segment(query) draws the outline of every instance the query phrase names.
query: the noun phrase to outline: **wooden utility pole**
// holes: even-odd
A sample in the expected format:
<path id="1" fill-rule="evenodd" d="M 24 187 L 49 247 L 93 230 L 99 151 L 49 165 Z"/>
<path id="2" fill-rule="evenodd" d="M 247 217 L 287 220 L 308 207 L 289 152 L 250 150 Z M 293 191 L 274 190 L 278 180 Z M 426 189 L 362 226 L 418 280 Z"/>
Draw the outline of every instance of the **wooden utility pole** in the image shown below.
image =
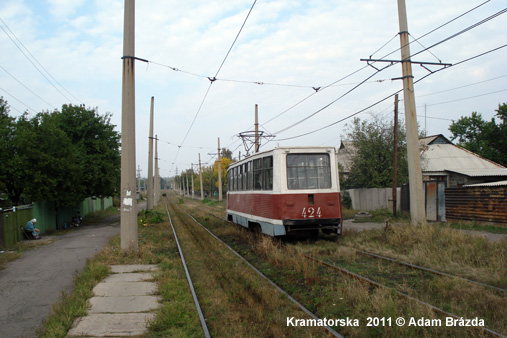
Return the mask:
<path id="1" fill-rule="evenodd" d="M 406 124 L 407 148 L 407 157 L 409 169 L 410 207 L 411 221 L 413 225 L 425 224 L 425 215 L 423 194 L 422 173 L 420 162 L 419 145 L 415 101 L 409 42 L 409 37 L 406 11 L 405 0 L 398 0 L 398 6 L 400 35 L 401 53 L 403 77 L 405 116 Z"/>
<path id="2" fill-rule="evenodd" d="M 254 150 L 255 153 L 259 152 L 259 132 L 258 113 L 258 106 L 259 105 L 255 104 L 255 143 Z"/>
<path id="3" fill-rule="evenodd" d="M 135 0 L 125 0 L 124 17 L 123 63 L 122 107 L 121 158 L 121 210 L 120 214 L 121 232 L 121 249 L 124 254 L 131 252 L 138 253 L 137 211 L 137 198 L 135 198 L 136 180 L 135 135 L 135 69 L 134 65 L 135 61 Z"/>
<path id="4" fill-rule="evenodd" d="M 393 215 L 396 216 L 397 196 L 397 162 L 398 140 L 398 94 L 395 95 L 394 110 L 394 133 L 393 156 L 393 180 L 392 191 L 393 211 Z"/>
<path id="5" fill-rule="evenodd" d="M 220 142 L 220 138 L 218 138 L 218 190 L 219 194 L 218 199 L 220 201 L 222 201 L 222 187 L 221 168 L 221 155 Z"/>
<path id="6" fill-rule="evenodd" d="M 154 195 L 154 191 L 153 190 L 154 186 L 153 179 L 153 138 L 154 108 L 154 98 L 152 95 L 151 99 L 150 112 L 149 139 L 148 164 L 148 178 L 147 201 L 147 210 L 153 209 L 154 203 L 153 199 Z"/>
<path id="7" fill-rule="evenodd" d="M 159 136 L 155 135 L 155 170 L 154 191 L 154 197 L 153 202 L 154 200 L 154 206 L 158 206 L 158 204 L 160 197 L 160 181 L 158 163 L 158 137 Z"/>
<path id="8" fill-rule="evenodd" d="M 203 188 L 202 171 L 202 168 L 201 163 L 200 152 L 199 155 L 199 168 L 200 184 L 201 200 L 203 200 L 204 199 Z"/>

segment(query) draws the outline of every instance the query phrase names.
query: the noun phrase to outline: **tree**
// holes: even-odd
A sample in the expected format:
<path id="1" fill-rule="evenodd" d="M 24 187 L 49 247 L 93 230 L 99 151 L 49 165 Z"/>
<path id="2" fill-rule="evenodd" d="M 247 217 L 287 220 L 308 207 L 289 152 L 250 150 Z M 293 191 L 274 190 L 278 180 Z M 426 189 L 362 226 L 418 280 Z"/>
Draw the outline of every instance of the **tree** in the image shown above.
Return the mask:
<path id="1" fill-rule="evenodd" d="M 347 125 L 346 133 L 346 138 L 353 142 L 355 150 L 349 174 L 343 181 L 343 188 L 382 188 L 392 186 L 393 172 L 394 132 L 394 125 L 393 121 L 387 121 L 380 116 L 372 115 L 372 120 L 368 121 L 362 121 L 358 118 L 355 118 L 351 126 Z M 403 126 L 399 123 L 398 128 L 398 153 L 397 180 L 398 184 L 408 183 L 408 169 L 406 145 L 406 134 Z"/>
<path id="2" fill-rule="evenodd" d="M 496 111 L 496 116 L 499 120 L 498 125 L 495 117 L 488 121 L 483 120 L 482 115 L 473 111 L 470 117 L 462 117 L 457 121 L 452 123 L 449 128 L 452 135 L 451 140 L 458 140 L 458 145 L 466 149 L 490 160 L 505 166 L 507 166 L 507 131 L 507 103 L 502 103 Z"/>
<path id="3" fill-rule="evenodd" d="M 11 124 L 13 131 L 6 145 L 9 155 L 2 164 L 0 171 L 0 177 L 4 183 L 3 188 L 14 205 L 35 201 L 52 201 L 57 206 L 73 206 L 90 196 L 111 196 L 119 190 L 120 168 L 119 135 L 110 123 L 110 114 L 100 116 L 95 109 L 88 109 L 83 106 L 64 105 L 61 112 L 57 111 L 40 113 L 30 119 L 26 113 Z M 1 130 L 0 137 L 7 133 L 8 125 L 4 115 L 0 115 Z"/>
<path id="4" fill-rule="evenodd" d="M 0 96 L 0 165 L 0 192 L 5 191 L 6 187 L 4 183 L 8 181 L 8 172 L 6 166 L 10 162 L 13 155 L 13 151 L 12 142 L 14 137 L 15 127 L 15 119 L 9 115 L 9 107 L 7 102 Z"/>

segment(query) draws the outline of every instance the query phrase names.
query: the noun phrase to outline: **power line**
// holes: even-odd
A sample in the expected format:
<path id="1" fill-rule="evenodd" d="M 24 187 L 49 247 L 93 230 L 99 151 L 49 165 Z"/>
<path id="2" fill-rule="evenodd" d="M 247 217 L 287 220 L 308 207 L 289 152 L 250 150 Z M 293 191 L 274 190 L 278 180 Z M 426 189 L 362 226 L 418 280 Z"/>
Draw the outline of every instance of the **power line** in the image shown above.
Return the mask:
<path id="1" fill-rule="evenodd" d="M 436 43 L 429 47 L 424 49 L 413 55 L 412 54 L 410 58 L 421 53 L 430 49 L 440 44 L 471 30 L 481 25 L 486 22 L 495 18 L 498 16 L 507 12 L 507 8 L 502 10 L 464 29 L 459 32 L 452 35 Z M 278 134 L 292 128 L 293 127 L 314 116 L 330 106 L 346 95 L 354 90 L 359 87 L 362 83 L 356 86 L 346 93 L 322 108 L 301 120 L 275 133 Z M 391 62 L 391 66 L 398 62 Z M 390 66 L 387 66 L 381 70 L 383 70 Z"/>
<path id="2" fill-rule="evenodd" d="M 0 68 L 3 70 L 10 76 L 15 80 L 29 91 L 34 95 L 44 102 L 50 106 L 54 109 L 56 109 L 54 106 L 47 101 L 45 100 L 29 88 L 14 76 L 3 67 L 1 65 Z"/>
<path id="3" fill-rule="evenodd" d="M 298 135 L 290 137 L 283 139 L 277 139 L 277 141 L 284 141 L 306 136 L 330 127 L 337 124 L 342 122 L 359 114 L 390 98 L 399 93 L 404 89 L 401 89 L 391 94 L 384 98 L 379 100 L 365 108 L 358 111 L 339 120 L 318 129 Z M 479 57 L 485 55 L 503 48 L 507 47 L 507 44 L 488 51 L 458 62 L 449 67 L 445 68 L 441 68 L 441 69 L 428 74 L 420 79 L 414 82 L 415 84 L 421 81 L 429 76 L 434 74 L 444 69 L 448 69 L 457 65 L 459 65 Z"/>
<path id="4" fill-rule="evenodd" d="M 35 109 L 32 108 L 19 99 L 17 98 L 13 95 L 4 89 L 0 87 L 0 90 L 4 91 L 7 94 L 17 101 L 25 106 L 29 109 L 33 111 L 35 113 L 37 113 Z"/>
<path id="5" fill-rule="evenodd" d="M 434 29 L 420 37 L 408 43 L 409 45 L 413 42 L 417 41 L 426 36 L 436 31 L 452 22 L 465 15 L 477 9 L 490 1 L 489 0 L 481 4 L 458 16 Z M 265 123 L 268 123 L 280 116 L 284 114 L 295 107 L 311 97 L 317 93 L 313 93 L 294 105 L 289 108 L 268 121 Z M 364 69 L 369 66 L 365 66 L 346 76 L 348 77 Z M 395 38 L 393 38 L 372 54 L 372 55 L 376 53 L 382 49 L 390 42 Z M 381 59 L 383 59 L 397 51 L 401 50 L 401 47 L 382 57 Z M 341 79 L 333 83 L 334 84 L 342 80 Z M 324 89 L 328 88 L 330 85 L 323 88 Z M 425 49 L 428 50 L 429 48 Z M 434 46 L 430 47 L 431 48 Z"/>
<path id="6" fill-rule="evenodd" d="M 6 30 L 1 25 L 0 27 L 9 38 L 25 57 L 36 69 L 51 85 L 53 87 L 69 102 L 73 102 L 65 94 L 56 87 L 53 83 L 34 63 L 26 54 Z M 6 23 L 0 18 L 0 20 L 19 43 L 37 63 L 54 81 L 68 93 L 78 101 L 78 102 L 83 103 L 73 95 L 54 78 L 40 63 L 30 52 L 12 31 Z"/>
<path id="7" fill-rule="evenodd" d="M 490 79 L 485 80 L 478 82 L 473 83 L 466 85 L 461 86 L 445 90 L 437 92 L 430 93 L 422 95 L 418 95 L 417 97 L 419 98 L 447 92 L 459 89 L 461 89 L 479 84 L 485 83 L 491 81 L 506 77 L 507 77 L 507 75 L 504 75 Z"/>

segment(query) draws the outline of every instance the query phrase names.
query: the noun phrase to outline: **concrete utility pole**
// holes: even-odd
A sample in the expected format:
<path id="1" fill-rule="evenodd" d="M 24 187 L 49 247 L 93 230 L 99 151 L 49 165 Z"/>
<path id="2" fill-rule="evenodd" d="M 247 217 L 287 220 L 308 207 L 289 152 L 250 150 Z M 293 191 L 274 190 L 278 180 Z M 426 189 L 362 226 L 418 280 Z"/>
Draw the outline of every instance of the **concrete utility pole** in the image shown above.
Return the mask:
<path id="1" fill-rule="evenodd" d="M 188 197 L 189 195 L 190 197 L 190 191 L 188 191 L 190 186 L 189 185 L 188 175 L 186 174 L 185 173 L 186 181 L 186 191 L 185 191 Z"/>
<path id="2" fill-rule="evenodd" d="M 218 138 L 218 181 L 219 201 L 222 201 L 222 186 L 221 169 L 221 155 L 220 142 L 220 138 Z"/>
<path id="3" fill-rule="evenodd" d="M 398 94 L 395 95 L 394 110 L 394 129 L 393 133 L 394 133 L 393 156 L 393 180 L 392 191 L 393 211 L 393 215 L 396 216 L 397 194 L 397 154 L 398 146 L 397 148 L 398 138 Z"/>
<path id="4" fill-rule="evenodd" d="M 199 155 L 199 170 L 200 182 L 200 186 L 201 198 L 199 199 L 203 200 L 204 199 L 203 188 L 202 172 L 202 168 L 201 163 L 200 152 Z"/>
<path id="5" fill-rule="evenodd" d="M 141 191 L 141 169 L 139 165 L 138 164 L 137 175 L 137 189 L 140 195 Z"/>
<path id="6" fill-rule="evenodd" d="M 409 38 L 405 0 L 398 0 L 401 53 L 403 77 L 405 116 L 406 123 L 407 145 L 407 157 L 409 168 L 410 206 L 411 221 L 413 225 L 424 224 L 426 219 L 424 207 L 425 205 L 423 195 L 422 172 L 420 164 L 420 158 L 416 111 L 412 71 L 410 55 Z"/>
<path id="7" fill-rule="evenodd" d="M 125 0 L 124 17 L 123 65 L 122 106 L 122 120 L 121 145 L 122 149 L 121 160 L 121 210 L 120 214 L 121 218 L 121 249 L 124 254 L 131 252 L 138 253 L 137 206 L 137 199 L 135 198 L 136 180 L 135 135 L 135 69 L 134 65 L 135 61 L 135 0 Z"/>
<path id="8" fill-rule="evenodd" d="M 253 152 L 258 153 L 259 151 L 259 132 L 258 113 L 258 104 L 255 104 L 255 145 L 254 147 L 255 151 Z"/>
<path id="9" fill-rule="evenodd" d="M 154 203 L 153 196 L 154 198 L 154 193 L 153 189 L 154 185 L 153 180 L 153 139 L 154 107 L 154 98 L 152 95 L 151 99 L 150 114 L 149 138 L 148 165 L 148 178 L 147 201 L 147 210 L 153 209 Z"/>
<path id="10" fill-rule="evenodd" d="M 160 181 L 158 163 L 158 137 L 159 136 L 155 135 L 155 175 L 154 186 L 155 184 L 154 191 L 154 206 L 158 206 L 158 204 L 160 197 Z"/>
<path id="11" fill-rule="evenodd" d="M 194 198 L 194 177 L 193 166 L 193 162 L 191 165 L 191 187 L 192 191 L 191 196 L 193 200 Z"/>

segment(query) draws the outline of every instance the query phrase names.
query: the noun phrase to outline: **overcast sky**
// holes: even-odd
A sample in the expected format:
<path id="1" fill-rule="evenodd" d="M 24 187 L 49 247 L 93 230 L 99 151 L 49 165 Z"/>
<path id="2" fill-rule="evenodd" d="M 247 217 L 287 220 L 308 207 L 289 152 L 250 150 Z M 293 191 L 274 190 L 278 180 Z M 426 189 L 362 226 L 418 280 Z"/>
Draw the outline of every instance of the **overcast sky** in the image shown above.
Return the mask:
<path id="1" fill-rule="evenodd" d="M 401 77 L 401 64 L 395 64 L 379 72 L 359 59 L 364 58 L 400 60 L 397 0 L 311 0 L 259 0 L 255 5 L 238 39 L 220 70 L 222 64 L 252 5 L 254 0 L 203 1 L 144 0 L 136 2 L 136 56 L 151 63 L 136 61 L 136 162 L 141 168 L 143 177 L 147 175 L 150 98 L 155 96 L 155 133 L 159 138 L 159 167 L 162 176 L 171 176 L 197 163 L 199 152 L 204 165 L 213 161 L 219 136 L 222 146 L 244 156 L 245 150 L 237 134 L 253 130 L 255 104 L 259 105 L 261 131 L 277 135 L 262 150 L 284 145 L 321 145 L 338 146 L 345 135 L 348 117 L 402 89 L 402 81 L 391 79 Z M 26 110 L 32 115 L 42 111 L 61 109 L 62 104 L 69 103 L 97 107 L 100 114 L 112 113 L 112 122 L 121 131 L 121 103 L 123 32 L 123 0 L 1 0 L 0 8 L 0 93 L 11 107 L 11 114 L 17 116 Z M 507 44 L 507 14 L 502 14 L 450 40 L 441 41 L 504 10 L 507 4 L 504 0 L 420 1 L 407 0 L 408 22 L 411 39 L 423 37 L 410 45 L 412 55 L 435 44 L 440 44 L 412 57 L 413 61 L 438 62 L 454 64 Z M 450 135 L 448 128 L 451 122 L 476 110 L 486 119 L 491 119 L 500 103 L 507 102 L 507 47 L 430 75 L 415 85 L 418 124 L 430 134 Z M 389 98 L 357 115 L 361 119 L 370 119 L 372 114 L 380 114 L 392 119 L 394 98 Z M 430 72 L 414 63 L 414 82 L 421 79 Z M 330 127 L 301 137 L 297 136 L 334 124 Z M 375 63 L 375 67 L 382 69 L 391 63 Z M 453 21 L 430 34 L 426 34 L 452 20 Z M 442 66 L 427 66 L 433 71 Z M 367 78 L 366 82 L 344 95 Z M 218 73 L 216 82 L 209 82 Z"/>

